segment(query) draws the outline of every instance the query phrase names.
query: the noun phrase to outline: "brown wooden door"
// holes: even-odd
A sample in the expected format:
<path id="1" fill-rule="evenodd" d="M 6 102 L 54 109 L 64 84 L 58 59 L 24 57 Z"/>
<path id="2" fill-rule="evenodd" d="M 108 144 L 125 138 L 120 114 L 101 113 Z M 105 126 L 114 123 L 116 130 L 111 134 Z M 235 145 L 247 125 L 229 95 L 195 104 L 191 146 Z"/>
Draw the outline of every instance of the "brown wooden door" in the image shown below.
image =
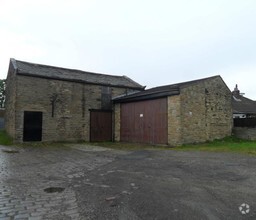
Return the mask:
<path id="1" fill-rule="evenodd" d="M 162 98 L 160 99 L 151 100 L 129 103 L 125 103 L 121 104 L 121 141 L 130 142 L 144 143 L 157 144 L 168 144 L 167 109 L 167 98 Z"/>
<path id="2" fill-rule="evenodd" d="M 112 141 L 112 113 L 111 111 L 91 110 L 90 115 L 90 141 L 94 142 L 101 141 Z"/>

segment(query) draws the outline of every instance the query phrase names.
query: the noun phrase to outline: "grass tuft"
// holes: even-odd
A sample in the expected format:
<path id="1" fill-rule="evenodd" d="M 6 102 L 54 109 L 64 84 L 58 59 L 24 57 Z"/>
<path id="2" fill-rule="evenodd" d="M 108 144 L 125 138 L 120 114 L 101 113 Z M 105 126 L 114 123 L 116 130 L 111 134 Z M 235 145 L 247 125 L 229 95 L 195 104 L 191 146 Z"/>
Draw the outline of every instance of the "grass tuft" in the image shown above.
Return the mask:
<path id="1" fill-rule="evenodd" d="M 197 144 L 189 144 L 185 145 L 175 148 L 177 150 L 196 150 L 203 151 L 222 152 L 230 152 L 243 153 L 247 154 L 256 155 L 256 141 L 246 140 L 240 139 L 232 136 L 230 137 L 226 137 L 226 138 L 205 143 Z"/>
<path id="2" fill-rule="evenodd" d="M 5 132 L 7 131 L 1 130 L 0 131 L 0 145 L 12 145 L 13 143 L 13 139 Z"/>

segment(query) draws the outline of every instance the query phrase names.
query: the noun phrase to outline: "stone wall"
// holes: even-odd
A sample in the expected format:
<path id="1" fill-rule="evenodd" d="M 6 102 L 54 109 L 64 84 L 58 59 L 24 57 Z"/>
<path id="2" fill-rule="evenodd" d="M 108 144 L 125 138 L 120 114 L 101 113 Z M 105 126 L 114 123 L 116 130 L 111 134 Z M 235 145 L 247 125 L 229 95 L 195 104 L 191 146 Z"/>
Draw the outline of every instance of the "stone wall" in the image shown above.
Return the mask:
<path id="1" fill-rule="evenodd" d="M 14 138 L 15 138 L 15 113 L 16 95 L 16 74 L 14 69 L 12 65 L 10 65 L 9 68 L 8 75 L 6 81 L 6 93 L 5 112 L 5 129 L 10 136 Z"/>
<path id="2" fill-rule="evenodd" d="M 216 78 L 212 78 L 181 88 L 180 94 L 181 98 L 181 123 L 182 143 L 193 143 L 204 142 L 210 140 L 219 139 L 231 135 L 232 127 L 232 116 L 231 95 L 230 91 L 220 77 Z"/>
<path id="3" fill-rule="evenodd" d="M 205 98 L 204 87 L 201 85 L 196 84 L 189 87 L 181 90 L 180 99 L 181 97 L 181 123 L 182 143 L 204 142 L 205 138 L 205 128 L 206 130 L 205 123 L 206 118 L 205 103 Z"/>
<path id="4" fill-rule="evenodd" d="M 233 123 L 232 110 L 232 97 L 230 91 L 222 81 L 220 78 L 208 82 L 205 87 L 209 88 L 206 97 L 206 105 L 207 117 L 206 124 L 208 129 L 206 129 L 207 140 L 211 140 L 225 138 L 223 137 L 231 136 L 232 132 Z"/>
<path id="5" fill-rule="evenodd" d="M 181 135 L 181 102 L 179 94 L 174 96 L 169 96 L 168 99 L 168 112 L 167 110 L 168 118 L 168 145 L 173 146 L 177 146 L 182 144 Z"/>
<path id="6" fill-rule="evenodd" d="M 233 134 L 235 137 L 247 140 L 256 140 L 256 128 L 242 127 L 234 127 L 233 130 Z"/>
<path id="7" fill-rule="evenodd" d="M 118 104 L 115 104 L 114 109 L 114 141 L 120 141 L 120 137 L 121 127 L 120 129 L 121 123 L 120 125 L 121 121 L 121 110 L 120 103 L 116 103 Z"/>
<path id="8" fill-rule="evenodd" d="M 15 140 L 22 143 L 23 137 L 23 129 L 24 111 L 39 111 L 43 113 L 42 141 L 63 141 L 82 140 L 89 141 L 90 133 L 90 109 L 101 109 L 101 93 L 102 85 L 93 85 L 57 80 L 52 80 L 27 76 L 16 75 L 17 85 L 17 96 L 15 108 Z M 120 95 L 126 92 L 125 88 L 112 87 L 111 90 L 112 96 Z"/>

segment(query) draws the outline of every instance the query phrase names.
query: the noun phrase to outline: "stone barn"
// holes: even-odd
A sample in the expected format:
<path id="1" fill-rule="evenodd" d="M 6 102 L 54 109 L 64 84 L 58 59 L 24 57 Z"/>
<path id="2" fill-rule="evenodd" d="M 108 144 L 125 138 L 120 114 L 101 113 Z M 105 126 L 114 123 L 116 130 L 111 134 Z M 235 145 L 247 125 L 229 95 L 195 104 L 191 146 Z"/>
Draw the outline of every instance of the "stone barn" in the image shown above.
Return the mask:
<path id="1" fill-rule="evenodd" d="M 31 141 L 71 141 L 75 140 L 96 141 L 111 141 L 113 137 L 112 126 L 112 97 L 137 91 L 143 91 L 144 87 L 125 76 L 117 76 L 101 74 L 37 64 L 30 63 L 11 59 L 10 61 L 6 85 L 6 103 L 5 126 L 6 131 L 13 137 L 16 142 Z"/>
<path id="2" fill-rule="evenodd" d="M 189 143 L 194 143 L 203 142 L 211 140 L 223 138 L 231 135 L 232 129 L 232 115 L 231 92 L 220 76 L 213 77 L 187 82 L 177 84 L 158 87 L 139 92 L 131 95 L 119 97 L 114 99 L 115 107 L 115 140 L 118 141 L 170 145 L 174 146 Z"/>

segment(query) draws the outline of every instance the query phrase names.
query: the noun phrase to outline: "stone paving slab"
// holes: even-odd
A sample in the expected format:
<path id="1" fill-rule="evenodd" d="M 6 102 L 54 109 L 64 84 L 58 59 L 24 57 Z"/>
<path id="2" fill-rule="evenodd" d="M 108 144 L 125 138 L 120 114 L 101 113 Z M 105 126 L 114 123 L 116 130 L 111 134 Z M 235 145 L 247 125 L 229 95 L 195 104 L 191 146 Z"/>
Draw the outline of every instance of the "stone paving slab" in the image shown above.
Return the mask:
<path id="1" fill-rule="evenodd" d="M 1 177 L 0 184 L 0 220 L 5 219 L 82 219 L 79 215 L 77 200 L 72 181 L 75 178 L 85 177 L 87 173 L 105 164 L 110 163 L 114 158 L 110 156 L 99 157 L 85 154 L 81 155 L 81 151 L 75 150 L 55 148 L 36 148 L 8 147 L 0 146 L 0 173 Z M 56 192 L 48 193 L 43 190 L 49 187 L 62 187 L 66 189 L 61 193 Z M 91 146 L 86 152 L 99 151 L 99 148 L 93 150 Z M 74 148 L 81 148 L 81 146 L 74 146 Z M 20 151 L 13 153 L 10 151 Z"/>

